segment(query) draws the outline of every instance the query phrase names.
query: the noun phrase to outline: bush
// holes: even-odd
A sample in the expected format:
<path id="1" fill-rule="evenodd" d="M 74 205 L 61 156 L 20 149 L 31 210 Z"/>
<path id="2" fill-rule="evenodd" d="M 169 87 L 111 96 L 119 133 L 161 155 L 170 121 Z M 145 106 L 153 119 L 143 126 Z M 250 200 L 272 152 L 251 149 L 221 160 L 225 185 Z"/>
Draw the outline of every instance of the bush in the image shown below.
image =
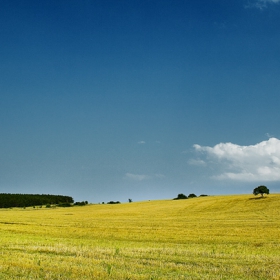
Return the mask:
<path id="1" fill-rule="evenodd" d="M 84 206 L 88 204 L 88 202 L 87 201 L 84 201 L 80 202 L 75 202 L 74 205 L 77 206 Z"/>
<path id="2" fill-rule="evenodd" d="M 192 193 L 193 194 L 189 194 L 188 198 L 193 198 L 198 197 L 196 195 Z"/>
<path id="3" fill-rule="evenodd" d="M 185 195 L 181 193 L 182 194 L 178 194 L 177 198 L 174 198 L 174 200 L 182 199 L 186 199 L 189 198 Z"/>
<path id="4" fill-rule="evenodd" d="M 73 205 L 70 203 L 66 202 L 64 203 L 60 203 L 56 206 L 63 207 L 70 207 Z"/>
<path id="5" fill-rule="evenodd" d="M 119 201 L 113 202 L 115 201 L 111 201 L 106 204 L 120 204 L 120 202 Z"/>

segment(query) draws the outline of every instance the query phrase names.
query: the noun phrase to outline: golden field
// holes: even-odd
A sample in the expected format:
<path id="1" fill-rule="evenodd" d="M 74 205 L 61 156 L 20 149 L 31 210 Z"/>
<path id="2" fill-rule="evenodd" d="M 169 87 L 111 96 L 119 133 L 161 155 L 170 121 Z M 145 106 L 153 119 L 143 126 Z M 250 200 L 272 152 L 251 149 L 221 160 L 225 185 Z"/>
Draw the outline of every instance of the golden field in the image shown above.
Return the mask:
<path id="1" fill-rule="evenodd" d="M 252 195 L 212 196 L 181 200 L 149 201 L 110 205 L 89 205 L 81 207 L 77 206 L 69 208 L 48 208 L 0 209 L 0 238 L 1 242 L 0 261 L 0 279 L 145 279 L 280 279 L 280 194 L 271 194 L 262 199 L 257 198 Z"/>

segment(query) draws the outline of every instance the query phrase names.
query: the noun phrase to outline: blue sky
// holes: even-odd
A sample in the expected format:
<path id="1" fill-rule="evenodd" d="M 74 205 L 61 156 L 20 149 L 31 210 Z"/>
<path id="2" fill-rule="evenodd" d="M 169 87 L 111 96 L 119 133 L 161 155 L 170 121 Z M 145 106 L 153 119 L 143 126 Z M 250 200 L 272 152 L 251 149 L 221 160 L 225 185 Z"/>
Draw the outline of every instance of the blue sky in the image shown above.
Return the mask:
<path id="1" fill-rule="evenodd" d="M 0 9 L 1 38 L 0 51 L 0 133 L 0 192 L 65 194 L 73 196 L 75 201 L 86 200 L 92 202 L 161 199 L 176 197 L 178 193 L 214 194 L 249 193 L 259 184 L 266 184 L 271 192 L 279 192 L 280 172 L 280 133 L 279 129 L 280 111 L 280 33 L 280 0 L 196 1 L 135 0 L 125 1 L 71 1 L 9 1 L 3 0 Z"/>

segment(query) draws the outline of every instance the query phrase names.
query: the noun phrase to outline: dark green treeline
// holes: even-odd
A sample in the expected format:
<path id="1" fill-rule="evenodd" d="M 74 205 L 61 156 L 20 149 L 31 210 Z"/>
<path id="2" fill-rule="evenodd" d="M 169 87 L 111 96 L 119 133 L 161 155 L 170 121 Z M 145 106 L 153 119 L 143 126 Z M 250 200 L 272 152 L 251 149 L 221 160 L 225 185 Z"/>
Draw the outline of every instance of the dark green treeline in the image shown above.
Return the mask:
<path id="1" fill-rule="evenodd" d="M 16 194 L 4 193 L 0 193 L 0 208 L 20 207 L 37 206 L 49 204 L 73 203 L 74 201 L 72 197 L 68 196 L 59 195 L 39 194 Z"/>

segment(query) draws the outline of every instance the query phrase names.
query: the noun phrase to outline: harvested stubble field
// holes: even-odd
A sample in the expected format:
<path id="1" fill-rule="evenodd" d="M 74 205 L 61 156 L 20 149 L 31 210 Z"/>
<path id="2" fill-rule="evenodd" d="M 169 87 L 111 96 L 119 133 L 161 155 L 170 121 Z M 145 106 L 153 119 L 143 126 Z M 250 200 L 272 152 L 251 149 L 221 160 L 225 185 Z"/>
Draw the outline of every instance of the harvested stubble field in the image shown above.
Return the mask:
<path id="1" fill-rule="evenodd" d="M 89 205 L 82 207 L 59 208 L 0 209 L 0 236 L 1 240 L 0 279 L 158 279 L 280 279 L 280 194 L 274 194 L 259 200 L 251 195 L 218 196 L 202 197 L 184 200 L 150 201 L 111 205 Z"/>

